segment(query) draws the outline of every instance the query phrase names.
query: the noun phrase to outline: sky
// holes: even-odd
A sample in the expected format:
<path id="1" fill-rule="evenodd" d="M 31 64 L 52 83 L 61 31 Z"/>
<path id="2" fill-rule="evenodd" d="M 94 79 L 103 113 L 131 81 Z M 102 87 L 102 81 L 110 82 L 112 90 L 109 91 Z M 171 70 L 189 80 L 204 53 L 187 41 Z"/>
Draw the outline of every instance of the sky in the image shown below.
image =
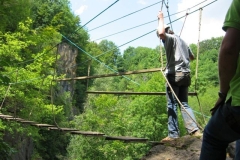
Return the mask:
<path id="1" fill-rule="evenodd" d="M 83 0 L 69 0 L 73 12 L 80 17 L 81 24 L 88 32 L 90 36 L 90 40 L 98 43 L 104 39 L 114 42 L 116 46 L 120 46 L 119 48 L 122 53 L 126 49 L 130 46 L 135 47 L 141 46 L 144 47 L 154 48 L 160 44 L 160 42 L 156 35 L 155 28 L 156 30 L 158 24 L 157 15 L 161 9 L 164 14 L 164 22 L 166 23 L 172 22 L 171 26 L 175 34 L 179 35 L 189 44 L 197 44 L 199 39 L 201 41 L 215 37 L 224 36 L 225 32 L 222 30 L 223 20 L 232 0 L 164 0 L 168 8 L 164 5 L 162 5 L 162 1 L 158 0 Z M 201 13 L 199 8 L 203 8 Z M 173 16 L 168 17 L 168 13 Z M 185 15 L 189 12 L 188 16 Z M 149 24 L 142 25 L 146 23 Z"/>

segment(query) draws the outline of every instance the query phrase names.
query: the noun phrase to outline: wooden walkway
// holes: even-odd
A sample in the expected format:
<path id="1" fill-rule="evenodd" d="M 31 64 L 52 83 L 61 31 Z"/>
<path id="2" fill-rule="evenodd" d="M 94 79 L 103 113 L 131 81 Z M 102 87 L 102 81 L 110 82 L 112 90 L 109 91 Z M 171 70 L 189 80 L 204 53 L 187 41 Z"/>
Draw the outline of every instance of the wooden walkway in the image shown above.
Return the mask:
<path id="1" fill-rule="evenodd" d="M 126 142 L 149 143 L 154 143 L 150 141 L 149 142 L 147 138 L 142 138 L 123 136 L 110 136 L 106 135 L 103 133 L 99 132 L 85 131 L 81 131 L 77 129 L 71 128 L 61 128 L 54 125 L 48 124 L 44 124 L 38 123 L 34 121 L 31 121 L 20 118 L 17 118 L 10 115 L 5 115 L 1 113 L 0 114 L 0 119 L 8 121 L 14 121 L 20 123 L 29 125 L 41 128 L 46 128 L 49 130 L 60 131 L 64 132 L 68 132 L 73 135 L 93 136 L 100 136 L 104 138 L 106 139 L 104 140 L 117 140 L 122 141 L 128 143 Z"/>
<path id="2" fill-rule="evenodd" d="M 153 69 L 148 69 L 133 71 L 123 72 L 108 74 L 99 75 L 87 76 L 77 77 L 71 78 L 55 79 L 55 81 L 63 81 L 78 80 L 92 79 L 99 78 L 109 77 L 120 76 L 125 75 L 138 74 L 147 73 L 154 72 L 158 72 L 162 70 L 161 68 L 151 68 Z"/>
<path id="3" fill-rule="evenodd" d="M 166 92 L 132 92 L 116 91 L 86 91 L 87 94 L 107 94 L 122 95 L 166 95 Z M 195 96 L 198 94 L 195 92 L 189 92 L 188 95 L 191 96 Z"/>

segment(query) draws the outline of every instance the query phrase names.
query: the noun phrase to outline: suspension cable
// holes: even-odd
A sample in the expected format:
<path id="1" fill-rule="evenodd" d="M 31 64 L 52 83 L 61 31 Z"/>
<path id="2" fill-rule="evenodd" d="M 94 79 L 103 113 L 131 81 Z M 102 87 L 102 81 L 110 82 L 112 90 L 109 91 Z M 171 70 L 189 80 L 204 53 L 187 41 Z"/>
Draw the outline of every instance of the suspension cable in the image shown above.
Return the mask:
<path id="1" fill-rule="evenodd" d="M 97 15 L 90 20 L 82 26 L 79 28 L 75 30 L 75 32 L 87 25 L 89 23 L 101 14 L 111 7 L 120 0 L 116 0 L 116 1 L 105 9 Z"/>
<path id="2" fill-rule="evenodd" d="M 155 3 L 146 7 L 136 11 L 128 14 L 116 19 L 101 25 L 92 29 L 88 30 L 88 32 L 92 31 L 96 29 L 104 26 L 111 23 L 126 17 L 138 12 L 153 6 L 161 2 L 156 2 L 158 3 Z"/>
<path id="3" fill-rule="evenodd" d="M 164 2 L 167 9 L 167 14 L 168 12 L 169 21 L 171 26 L 172 32 L 173 30 L 172 24 L 169 12 L 168 0 L 167 0 L 167 5 L 164 0 Z"/>
<path id="4" fill-rule="evenodd" d="M 147 35 L 153 32 L 156 32 L 156 29 L 153 30 L 140 36 L 125 43 L 117 47 L 118 48 L 119 48 L 129 43 L 134 41 Z M 78 48 L 80 48 L 79 46 L 78 46 L 74 43 L 68 39 L 67 38 L 67 37 L 63 35 L 62 34 L 63 38 L 67 39 L 67 41 L 68 41 Z M 172 21 L 171 23 L 175 22 L 185 17 L 185 15 L 183 16 L 178 18 Z M 211 4 L 217 1 L 218 0 L 215 0 L 213 1 L 202 7 L 202 8 L 206 7 Z M 189 12 L 189 15 L 194 13 L 195 12 L 199 10 L 200 9 L 197 9 L 191 12 Z M 105 54 L 109 52 L 110 51 L 107 51 L 97 56 L 97 57 L 101 57 L 100 56 Z M 74 67 L 81 64 L 86 63 L 88 60 L 85 61 L 79 64 L 72 66 L 73 67 Z M 88 55 L 95 60 L 96 57 L 94 57 L 89 54 Z M 168 26 L 170 23 L 167 23 Z M 156 21 L 155 19 L 154 21 Z M 83 49 L 79 49 L 81 50 Z"/>
<path id="5" fill-rule="evenodd" d="M 182 28 L 180 33 L 179 36 L 180 37 L 185 24 L 188 14 L 189 8 L 186 13 L 186 14 Z"/>

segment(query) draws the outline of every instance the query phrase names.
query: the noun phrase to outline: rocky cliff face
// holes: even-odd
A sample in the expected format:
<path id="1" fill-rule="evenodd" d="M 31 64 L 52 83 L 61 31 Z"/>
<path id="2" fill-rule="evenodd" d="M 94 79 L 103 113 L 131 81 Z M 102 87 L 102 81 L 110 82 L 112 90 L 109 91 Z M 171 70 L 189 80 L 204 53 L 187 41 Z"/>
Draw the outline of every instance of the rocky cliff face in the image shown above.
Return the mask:
<path id="1" fill-rule="evenodd" d="M 145 156 L 140 160 L 199 160 L 199 158 L 201 147 L 202 141 L 202 137 L 197 138 L 197 137 L 190 136 L 188 135 L 189 136 L 184 136 L 178 139 L 177 140 L 167 144 L 157 145 L 153 146 L 146 156 Z M 233 160 L 234 158 L 235 146 L 235 142 L 234 142 L 230 144 L 227 150 L 227 156 L 226 160 Z"/>
<path id="2" fill-rule="evenodd" d="M 58 75 L 63 74 L 67 75 L 64 77 L 69 78 L 75 78 L 76 76 L 76 70 L 77 68 L 76 59 L 78 52 L 78 50 L 77 49 L 70 46 L 69 44 L 65 43 L 60 43 L 62 44 L 58 45 L 57 51 L 60 56 L 60 58 L 57 63 L 57 71 Z M 62 92 L 66 91 L 70 91 L 73 96 L 74 90 L 73 85 L 74 87 L 75 80 L 71 80 L 73 81 L 60 81 L 60 84 L 62 88 Z"/>

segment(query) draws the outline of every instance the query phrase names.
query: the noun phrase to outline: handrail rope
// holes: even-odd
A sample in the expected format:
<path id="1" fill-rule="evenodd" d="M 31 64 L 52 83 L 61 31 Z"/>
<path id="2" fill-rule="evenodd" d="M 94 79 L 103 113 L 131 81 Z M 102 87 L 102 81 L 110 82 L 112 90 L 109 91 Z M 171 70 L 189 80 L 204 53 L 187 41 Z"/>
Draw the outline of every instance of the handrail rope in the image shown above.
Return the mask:
<path id="1" fill-rule="evenodd" d="M 148 8 L 153 6 L 161 2 L 161 1 L 148 6 L 136 11 L 130 13 L 121 17 L 106 23 L 92 29 L 88 30 L 88 32 L 92 31 L 96 29 L 104 26 L 111 23 L 119 20 L 133 14 Z"/>
<path id="2" fill-rule="evenodd" d="M 188 14 L 189 8 L 188 11 L 186 13 L 185 19 L 180 33 L 179 36 L 180 37 L 184 27 Z"/>
<path id="3" fill-rule="evenodd" d="M 61 35 L 73 45 L 86 54 L 96 61 L 104 66 L 115 73 L 119 73 L 119 72 L 113 69 L 107 65 L 96 58 L 97 57 L 99 56 L 94 57 L 87 52 L 81 48 L 76 44 L 74 43 L 66 37 L 63 35 Z M 123 77 L 138 85 L 140 85 L 140 84 L 134 81 L 127 77 L 122 75 L 122 77 Z M 119 47 L 115 47 L 114 49 L 118 48 Z M 106 52 L 112 51 L 110 50 Z"/>
<path id="4" fill-rule="evenodd" d="M 93 40 L 94 41 L 95 41 L 109 37 L 123 32 L 136 28 L 142 26 L 156 21 L 157 20 L 153 20 L 148 22 L 132 27 L 133 28 L 128 28 L 128 29 L 117 32 L 103 37 Z M 190 9 L 195 7 L 204 2 L 206 1 L 208 0 L 206 0 L 204 1 L 200 2 L 202 3 L 198 3 L 198 4 L 193 6 L 189 8 L 175 13 L 170 15 L 171 16 L 184 12 Z M 165 16 L 164 18 L 168 17 L 169 16 Z"/>
<path id="5" fill-rule="evenodd" d="M 157 4 L 161 2 L 157 2 L 157 3 L 151 5 L 137 11 L 133 12 L 129 14 L 116 19 L 104 24 L 89 30 L 88 29 L 89 32 L 96 29 L 111 23 L 121 19 L 127 17 L 127 16 L 142 10 Z M 205 0 L 191 7 L 192 8 L 196 7 L 197 6 L 206 1 L 208 0 Z M 183 10 L 183 11 L 178 12 L 171 15 L 170 16 L 180 13 L 185 11 L 187 10 Z"/>
<path id="6" fill-rule="evenodd" d="M 200 42 L 201 25 L 202 14 L 202 10 L 204 9 L 200 8 L 199 11 L 200 11 L 199 14 L 199 33 L 198 38 L 197 53 L 196 64 L 195 79 L 195 92 L 197 91 L 197 87 L 198 73 L 198 66 L 199 56 Z M 199 100 L 198 95 L 197 97 L 200 108 L 203 118 L 205 124 L 206 124 L 206 120 L 204 116 L 203 117 L 203 112 L 202 107 Z"/>
<path id="7" fill-rule="evenodd" d="M 156 31 L 157 30 L 153 30 L 149 32 L 136 38 L 121 45 L 116 48 L 119 48 L 131 42 L 136 40 L 149 34 L 152 32 Z M 183 16 L 178 18 L 172 21 L 171 23 L 175 22 L 185 17 L 185 15 Z M 215 0 L 202 7 L 203 8 L 217 1 L 218 0 Z M 85 61 L 76 65 L 70 67 L 75 67 L 88 61 L 88 60 Z M 189 13 L 189 15 L 194 13 L 195 12 L 199 10 L 199 8 Z M 110 51 L 107 51 L 102 54 L 97 56 L 98 57 L 109 52 Z M 78 48 L 79 48 L 81 47 L 78 47 L 75 43 L 71 42 L 72 43 Z M 93 57 L 93 59 L 95 58 L 97 57 Z M 66 38 L 65 36 L 62 37 Z M 90 53 L 89 56 L 91 56 Z M 155 19 L 154 21 L 156 21 Z M 170 24 L 169 22 L 168 24 Z M 81 50 L 83 49 L 79 49 Z"/>
<path id="8" fill-rule="evenodd" d="M 89 23 L 101 14 L 111 7 L 120 0 L 117 0 L 109 6 L 101 12 L 94 17 L 82 26 L 79 28 L 75 30 L 75 32 L 87 25 Z"/>
<path id="9" fill-rule="evenodd" d="M 2 108 L 6 98 L 11 86 L 11 84 L 9 84 L 9 85 L 6 92 L 3 100 L 0 107 L 0 112 Z"/>
<path id="10" fill-rule="evenodd" d="M 51 100 L 52 110 L 53 116 L 53 120 L 58 129 L 60 129 L 56 121 L 55 115 L 54 112 L 55 114 L 53 104 L 54 103 L 53 100 L 54 102 L 53 97 L 53 84 L 52 84 L 55 78 L 57 65 L 57 53 L 56 51 L 55 62 L 54 69 L 53 78 L 50 83 L 51 93 Z"/>

